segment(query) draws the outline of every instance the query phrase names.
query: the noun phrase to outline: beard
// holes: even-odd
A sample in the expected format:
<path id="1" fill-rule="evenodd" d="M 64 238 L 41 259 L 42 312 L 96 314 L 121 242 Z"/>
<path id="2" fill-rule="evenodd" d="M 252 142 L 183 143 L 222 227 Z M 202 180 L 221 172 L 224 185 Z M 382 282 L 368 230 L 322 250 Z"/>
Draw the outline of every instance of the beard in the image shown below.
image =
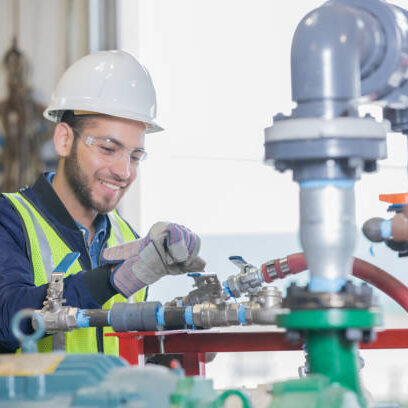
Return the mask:
<path id="1" fill-rule="evenodd" d="M 64 170 L 65 170 L 65 175 L 69 185 L 80 203 L 87 209 L 97 211 L 98 213 L 105 214 L 111 211 L 116 207 L 117 202 L 114 205 L 106 203 L 105 205 L 96 201 L 92 198 L 92 192 L 90 185 L 89 177 L 83 172 L 79 163 L 77 151 L 77 140 L 73 146 L 70 155 L 66 158 Z"/>

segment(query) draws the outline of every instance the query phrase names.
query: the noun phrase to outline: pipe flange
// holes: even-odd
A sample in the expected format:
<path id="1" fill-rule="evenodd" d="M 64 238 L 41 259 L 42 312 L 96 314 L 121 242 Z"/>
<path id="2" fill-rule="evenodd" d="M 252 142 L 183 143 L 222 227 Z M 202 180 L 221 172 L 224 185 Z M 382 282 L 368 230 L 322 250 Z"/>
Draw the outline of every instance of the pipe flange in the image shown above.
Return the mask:
<path id="1" fill-rule="evenodd" d="M 386 143 L 386 134 L 390 129 L 388 121 L 378 122 L 369 118 L 337 118 L 332 120 L 313 118 L 304 118 L 300 119 L 279 120 L 272 127 L 265 129 L 265 164 L 274 165 L 278 171 L 284 171 L 288 169 L 293 169 L 293 176 L 295 180 L 300 182 L 312 179 L 359 179 L 362 171 L 370 172 L 376 170 L 376 160 L 385 158 L 387 154 Z"/>
<path id="2" fill-rule="evenodd" d="M 349 281 L 348 281 L 340 292 L 331 293 L 329 292 L 310 292 L 307 286 L 303 287 L 297 286 L 294 282 L 290 285 L 287 291 L 287 295 L 283 302 L 283 307 L 295 310 L 326 309 L 334 308 L 349 309 L 368 309 L 376 305 L 375 304 L 372 288 L 365 283 L 358 287 Z"/>
<path id="3" fill-rule="evenodd" d="M 265 142 L 291 141 L 305 139 L 309 140 L 314 139 L 320 140 L 324 138 L 349 139 L 385 139 L 387 134 L 390 130 L 390 126 L 388 121 L 378 122 L 372 118 L 346 117 L 340 117 L 331 119 L 317 118 L 288 118 L 275 121 L 273 126 L 265 129 Z"/>

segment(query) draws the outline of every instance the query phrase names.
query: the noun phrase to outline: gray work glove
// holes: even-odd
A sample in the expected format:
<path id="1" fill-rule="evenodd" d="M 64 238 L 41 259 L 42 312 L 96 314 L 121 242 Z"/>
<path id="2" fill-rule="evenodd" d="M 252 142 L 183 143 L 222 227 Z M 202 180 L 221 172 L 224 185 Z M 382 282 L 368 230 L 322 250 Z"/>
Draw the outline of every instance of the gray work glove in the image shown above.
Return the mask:
<path id="1" fill-rule="evenodd" d="M 105 249 L 102 256 L 109 263 L 120 263 L 113 271 L 111 278 L 111 283 L 116 290 L 127 298 L 139 290 L 166 275 L 174 275 L 202 271 L 206 262 L 197 255 L 200 248 L 200 238 L 194 233 L 184 226 L 172 223 L 158 222 L 152 226 L 146 237 L 121 245 Z"/>

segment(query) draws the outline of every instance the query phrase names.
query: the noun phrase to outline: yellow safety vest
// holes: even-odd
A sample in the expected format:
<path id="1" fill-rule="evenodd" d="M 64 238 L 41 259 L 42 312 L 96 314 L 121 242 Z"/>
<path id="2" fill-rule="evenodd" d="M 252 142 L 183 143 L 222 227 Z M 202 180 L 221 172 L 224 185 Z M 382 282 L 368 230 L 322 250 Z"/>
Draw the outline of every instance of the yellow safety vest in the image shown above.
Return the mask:
<path id="1" fill-rule="evenodd" d="M 73 252 L 61 237 L 59 233 L 21 193 L 3 193 L 16 210 L 22 220 L 28 238 L 27 247 L 34 273 L 34 285 L 39 286 L 48 283 L 54 267 L 69 253 Z M 65 351 L 69 353 L 89 353 L 98 352 L 96 333 L 96 327 L 78 329 L 65 333 Z M 131 241 L 137 238 L 131 229 L 115 210 L 108 214 L 111 225 L 110 235 L 107 242 L 108 247 Z M 111 327 L 104 327 L 103 332 L 104 354 L 119 355 L 118 337 L 113 336 L 106 337 L 105 334 L 113 331 Z M 52 335 L 38 341 L 38 351 L 43 352 L 52 352 Z M 115 302 L 127 302 L 126 298 L 118 294 L 111 298 L 103 305 L 103 309 L 110 309 Z M 134 294 L 133 301 L 138 302 L 146 300 L 146 287 Z M 77 273 L 83 269 L 77 259 L 65 276 Z"/>

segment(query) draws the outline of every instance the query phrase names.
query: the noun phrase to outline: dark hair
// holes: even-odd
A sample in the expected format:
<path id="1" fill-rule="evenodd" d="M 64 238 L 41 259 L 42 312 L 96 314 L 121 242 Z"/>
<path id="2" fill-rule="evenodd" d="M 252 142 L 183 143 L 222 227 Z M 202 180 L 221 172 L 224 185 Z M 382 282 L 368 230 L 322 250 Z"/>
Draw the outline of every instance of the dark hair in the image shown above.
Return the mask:
<path id="1" fill-rule="evenodd" d="M 88 125 L 89 127 L 91 123 L 98 115 L 94 114 L 84 115 L 75 115 L 73 110 L 68 110 L 63 113 L 60 122 L 63 122 L 67 124 L 73 129 L 76 131 L 74 133 L 76 138 L 77 134 L 77 133 L 81 133 Z"/>

